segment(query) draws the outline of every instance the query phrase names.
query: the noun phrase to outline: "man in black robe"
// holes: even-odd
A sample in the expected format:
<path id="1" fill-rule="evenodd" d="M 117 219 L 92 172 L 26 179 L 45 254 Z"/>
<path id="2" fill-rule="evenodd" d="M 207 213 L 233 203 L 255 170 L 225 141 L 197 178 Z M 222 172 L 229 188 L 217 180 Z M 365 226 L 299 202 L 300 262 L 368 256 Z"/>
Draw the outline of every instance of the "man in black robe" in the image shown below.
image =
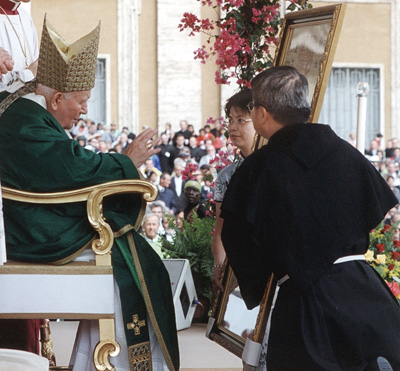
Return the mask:
<path id="1" fill-rule="evenodd" d="M 363 259 L 368 247 L 369 231 L 378 225 L 387 211 L 398 202 L 384 180 L 365 157 L 349 144 L 336 136 L 329 126 L 307 123 L 310 113 L 307 79 L 291 66 L 271 68 L 259 74 L 252 82 L 251 116 L 256 131 L 270 142 L 246 159 L 233 176 L 222 205 L 223 228 L 222 239 L 228 257 L 239 283 L 242 295 L 249 309 L 260 303 L 269 275 L 273 272 L 278 280 L 278 294 L 272 314 L 266 356 L 268 371 L 353 370 L 371 370 L 378 357 L 385 357 L 395 370 L 400 370 L 400 307 L 383 280 Z"/>

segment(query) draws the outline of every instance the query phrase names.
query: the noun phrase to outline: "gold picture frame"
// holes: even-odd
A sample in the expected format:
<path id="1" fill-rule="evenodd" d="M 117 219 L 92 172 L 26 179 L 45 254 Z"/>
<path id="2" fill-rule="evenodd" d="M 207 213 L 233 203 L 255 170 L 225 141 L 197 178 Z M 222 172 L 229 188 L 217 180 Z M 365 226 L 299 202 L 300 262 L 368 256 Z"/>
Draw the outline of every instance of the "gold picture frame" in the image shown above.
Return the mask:
<path id="1" fill-rule="evenodd" d="M 310 123 L 318 119 L 321 109 L 325 92 L 327 86 L 332 65 L 344 17 L 345 8 L 344 4 L 333 5 L 294 12 L 287 14 L 283 21 L 281 33 L 274 60 L 274 65 L 278 66 L 285 65 L 293 66 L 308 79 L 311 108 Z"/>
<path id="2" fill-rule="evenodd" d="M 319 116 L 323 101 L 338 40 L 344 17 L 345 5 L 340 4 L 287 13 L 284 19 L 274 60 L 274 65 L 289 65 L 297 68 L 309 81 L 309 90 L 311 105 L 311 113 L 309 122 L 314 122 Z M 230 320 L 226 319 L 228 312 L 228 303 L 240 295 L 237 288 L 236 280 L 229 264 L 226 261 L 223 268 L 222 283 L 225 291 L 216 295 L 208 325 L 206 336 L 242 359 L 244 364 L 245 368 L 257 366 L 270 310 L 272 304 L 276 286 L 276 281 L 273 273 L 270 277 L 258 310 L 254 324 L 250 333 L 232 331 Z M 264 145 L 265 139 L 256 135 L 254 147 L 256 149 Z"/>

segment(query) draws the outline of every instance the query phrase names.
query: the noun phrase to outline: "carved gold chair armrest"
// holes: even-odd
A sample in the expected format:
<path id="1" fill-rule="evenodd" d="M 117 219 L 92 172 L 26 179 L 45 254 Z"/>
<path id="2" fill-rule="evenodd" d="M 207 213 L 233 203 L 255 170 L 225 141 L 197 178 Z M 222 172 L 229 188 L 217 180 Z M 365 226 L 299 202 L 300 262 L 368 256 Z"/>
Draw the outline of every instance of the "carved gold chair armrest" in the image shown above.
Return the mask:
<path id="1" fill-rule="evenodd" d="M 118 194 L 126 194 L 131 193 L 142 194 L 143 200 L 149 202 L 154 201 L 157 197 L 158 191 L 155 185 L 145 180 L 118 180 L 75 190 L 50 193 L 38 193 L 22 191 L 2 186 L 2 197 L 11 200 L 29 203 L 46 204 L 56 204 L 71 203 L 85 201 L 87 202 L 87 213 L 88 219 L 95 231 L 99 234 L 99 238 L 93 240 L 92 244 L 92 248 L 96 255 L 96 265 L 111 265 L 110 253 L 114 240 L 113 233 L 110 226 L 105 220 L 103 216 L 103 201 L 105 197 Z M 146 205 L 142 205 L 142 210 L 135 225 L 136 229 L 140 224 L 143 217 L 143 211 Z"/>

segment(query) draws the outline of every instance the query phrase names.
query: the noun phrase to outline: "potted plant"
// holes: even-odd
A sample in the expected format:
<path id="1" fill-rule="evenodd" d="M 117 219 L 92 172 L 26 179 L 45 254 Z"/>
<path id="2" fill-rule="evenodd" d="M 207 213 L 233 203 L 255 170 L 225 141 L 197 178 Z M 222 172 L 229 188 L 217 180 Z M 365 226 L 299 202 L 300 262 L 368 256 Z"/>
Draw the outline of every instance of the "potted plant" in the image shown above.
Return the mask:
<path id="1" fill-rule="evenodd" d="M 169 221 L 169 226 L 172 230 L 172 241 L 164 239 L 162 248 L 164 257 L 174 259 L 188 259 L 190 265 L 199 302 L 203 307 L 202 314 L 207 318 L 209 307 L 213 297 L 212 280 L 212 269 L 214 260 L 211 249 L 212 237 L 215 224 L 215 219 L 210 216 L 201 219 L 194 213 L 192 224 L 182 218 L 182 228 L 175 224 L 175 219 L 171 217 Z"/>

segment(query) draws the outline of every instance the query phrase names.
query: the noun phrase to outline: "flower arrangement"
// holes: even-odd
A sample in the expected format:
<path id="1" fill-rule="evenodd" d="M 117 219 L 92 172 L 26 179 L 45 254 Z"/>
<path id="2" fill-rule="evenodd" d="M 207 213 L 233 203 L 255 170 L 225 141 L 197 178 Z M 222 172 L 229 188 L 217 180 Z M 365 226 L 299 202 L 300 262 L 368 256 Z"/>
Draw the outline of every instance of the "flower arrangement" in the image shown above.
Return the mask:
<path id="1" fill-rule="evenodd" d="M 183 229 L 177 227 L 173 218 L 169 222 L 169 227 L 174 230 L 172 241 L 164 240 L 162 249 L 164 254 L 169 258 L 176 259 L 188 259 L 190 264 L 191 270 L 194 278 L 196 291 L 199 298 L 204 296 L 211 303 L 213 293 L 212 286 L 212 268 L 214 259 L 211 250 L 212 236 L 212 232 L 215 227 L 215 222 L 214 218 L 208 217 L 201 219 L 194 213 L 192 224 L 182 219 Z"/>
<path id="2" fill-rule="evenodd" d="M 203 33 L 208 36 L 207 43 L 194 52 L 194 59 L 198 59 L 204 64 L 211 56 L 215 56 L 218 69 L 215 74 L 215 80 L 217 84 L 228 84 L 233 77 L 237 78 L 237 84 L 250 87 L 250 82 L 256 73 L 272 65 L 273 61 L 273 51 L 278 42 L 278 33 L 281 25 L 280 10 L 280 0 L 198 0 L 204 6 L 212 7 L 218 16 L 218 20 L 202 19 L 191 13 L 185 13 L 178 27 L 181 32 L 187 29 L 190 30 L 189 36 L 193 36 L 198 33 Z M 289 10 L 306 7 L 306 1 L 298 0 L 290 0 Z"/>
<path id="3" fill-rule="evenodd" d="M 399 285 L 400 281 L 400 243 L 398 233 L 396 235 L 397 225 L 393 226 L 385 225 L 382 222 L 379 226 L 370 232 L 370 239 L 369 248 L 365 256 L 367 261 L 371 264 L 387 283 L 392 292 L 399 301 L 400 303 L 400 289 Z"/>

